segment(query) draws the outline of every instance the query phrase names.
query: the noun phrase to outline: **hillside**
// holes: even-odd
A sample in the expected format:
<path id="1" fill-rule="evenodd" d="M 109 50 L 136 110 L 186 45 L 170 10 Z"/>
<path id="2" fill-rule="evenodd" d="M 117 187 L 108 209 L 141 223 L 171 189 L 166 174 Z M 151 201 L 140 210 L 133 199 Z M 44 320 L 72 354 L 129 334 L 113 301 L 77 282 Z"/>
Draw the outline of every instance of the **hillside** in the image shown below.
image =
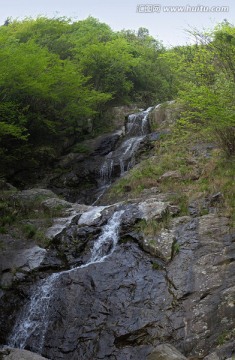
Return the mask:
<path id="1" fill-rule="evenodd" d="M 197 41 L 195 45 L 166 49 L 142 27 L 137 33 L 127 30 L 116 34 L 106 25 L 93 18 L 74 23 L 61 19 L 39 18 L 35 20 L 14 21 L 0 28 L 1 58 L 5 60 L 1 69 L 0 142 L 1 159 L 0 202 L 0 256 L 1 270 L 0 297 L 0 358 L 4 360 L 77 359 L 144 360 L 231 360 L 235 355 L 234 269 L 235 219 L 235 66 L 235 27 L 227 22 L 218 25 L 211 34 L 194 34 Z"/>

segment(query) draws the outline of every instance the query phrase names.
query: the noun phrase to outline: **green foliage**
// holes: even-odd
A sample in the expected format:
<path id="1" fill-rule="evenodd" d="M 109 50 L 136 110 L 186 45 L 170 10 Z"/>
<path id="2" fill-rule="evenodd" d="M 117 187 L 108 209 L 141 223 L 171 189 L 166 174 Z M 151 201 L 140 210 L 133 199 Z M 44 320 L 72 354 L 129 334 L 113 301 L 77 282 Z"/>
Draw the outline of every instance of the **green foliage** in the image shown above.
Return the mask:
<path id="1" fill-rule="evenodd" d="M 34 225 L 27 223 L 29 224 L 24 224 L 23 227 L 23 231 L 25 235 L 28 239 L 30 239 L 34 237 L 37 231 L 36 227 Z"/>
<path id="2" fill-rule="evenodd" d="M 6 26 L 0 26 L 0 58 L 1 62 L 0 75 L 0 173 L 9 177 L 20 170 L 31 170 L 38 167 L 51 164 L 66 146 L 68 138 L 74 139 L 74 143 L 78 143 L 88 136 L 89 122 L 93 123 L 92 135 L 96 135 L 111 126 L 103 115 L 108 106 L 133 102 L 141 106 L 147 106 L 178 97 L 183 109 L 177 129 L 179 136 L 187 137 L 188 132 L 195 131 L 205 137 L 218 143 L 228 156 L 235 154 L 235 120 L 234 116 L 235 68 L 234 64 L 235 48 L 235 27 L 226 22 L 219 25 L 209 34 L 194 34 L 197 40 L 196 45 L 178 47 L 166 50 L 160 41 L 153 38 L 146 28 L 140 28 L 137 32 L 129 30 L 115 32 L 107 25 L 91 17 L 81 21 L 73 22 L 66 18 L 52 18 L 39 17 L 36 19 L 28 18 L 22 21 L 8 21 Z M 161 169 L 149 169 L 152 179 Z M 143 184 L 139 183 L 138 191 L 142 190 Z"/>
<path id="3" fill-rule="evenodd" d="M 82 143 L 80 143 L 76 144 L 73 148 L 72 151 L 76 153 L 81 153 L 88 154 L 90 151 L 89 147 L 86 145 Z"/>
<path id="4" fill-rule="evenodd" d="M 7 233 L 7 229 L 3 226 L 0 226 L 0 234 L 6 234 Z"/>
<path id="5" fill-rule="evenodd" d="M 163 266 L 155 261 L 153 261 L 152 264 L 152 269 L 155 270 L 163 270 L 164 269 Z"/>
<path id="6" fill-rule="evenodd" d="M 179 89 L 178 96 L 182 105 L 183 109 L 178 125 L 178 130 L 183 137 L 189 132 L 195 131 L 211 141 L 215 141 L 229 157 L 235 154 L 235 102 L 234 98 L 235 88 L 235 67 L 234 63 L 235 55 L 235 27 L 225 22 L 217 26 L 214 31 L 209 34 L 200 34 L 196 32 L 194 34 L 198 41 L 200 41 L 200 45 L 177 49 L 172 52 L 171 65 L 175 66 L 178 61 L 178 70 L 175 71 Z"/>
<path id="7" fill-rule="evenodd" d="M 153 237 L 157 235 L 161 232 L 162 229 L 168 229 L 171 221 L 171 216 L 168 210 L 163 213 L 161 218 L 157 219 L 147 219 L 149 220 L 144 219 L 140 220 L 137 224 L 136 226 L 138 230 L 146 236 L 151 236 Z"/>
<path id="8" fill-rule="evenodd" d="M 15 171 L 33 168 L 50 164 L 63 148 L 63 144 L 67 138 L 74 138 L 74 142 L 81 141 L 87 133 L 88 123 L 91 119 L 94 125 L 93 134 L 110 127 L 103 115 L 106 108 L 113 104 L 122 104 L 131 101 L 137 101 L 143 105 L 169 97 L 167 73 L 169 69 L 158 59 L 160 54 L 164 52 L 163 46 L 156 40 L 150 36 L 147 29 L 141 28 L 138 33 L 125 31 L 116 33 L 112 31 L 108 25 L 101 23 L 96 19 L 89 17 L 85 20 L 74 22 L 66 18 L 52 18 L 39 17 L 35 19 L 27 18 L 23 21 L 9 20 L 6 26 L 0 26 L 0 58 L 1 62 L 0 75 L 0 170 L 3 175 L 11 176 Z"/>
<path id="9" fill-rule="evenodd" d="M 180 249 L 180 244 L 176 241 L 174 241 L 172 245 L 172 258 L 177 254 L 179 253 Z"/>
<path id="10" fill-rule="evenodd" d="M 178 206 L 180 210 L 178 215 L 179 215 L 183 216 L 188 215 L 189 211 L 188 210 L 188 196 L 185 194 L 180 193 L 176 193 L 169 196 L 168 199 L 171 203 L 172 204 Z"/>
<path id="11" fill-rule="evenodd" d="M 220 346 L 224 345 L 226 342 L 230 341 L 234 338 L 235 332 L 235 328 L 233 328 L 233 329 L 226 331 L 220 335 L 219 336 L 217 339 L 217 344 Z"/>
<path id="12" fill-rule="evenodd" d="M 166 61 L 164 61 L 162 56 L 166 51 L 161 42 L 150 36 L 148 30 L 144 28 L 140 28 L 137 33 L 133 31 L 128 30 L 120 32 L 119 36 L 124 37 L 128 43 L 130 51 L 135 62 L 129 75 L 133 85 L 131 91 L 131 97 L 143 106 L 147 107 L 151 104 L 162 102 L 173 98 L 174 94 L 172 86 L 172 72 Z"/>

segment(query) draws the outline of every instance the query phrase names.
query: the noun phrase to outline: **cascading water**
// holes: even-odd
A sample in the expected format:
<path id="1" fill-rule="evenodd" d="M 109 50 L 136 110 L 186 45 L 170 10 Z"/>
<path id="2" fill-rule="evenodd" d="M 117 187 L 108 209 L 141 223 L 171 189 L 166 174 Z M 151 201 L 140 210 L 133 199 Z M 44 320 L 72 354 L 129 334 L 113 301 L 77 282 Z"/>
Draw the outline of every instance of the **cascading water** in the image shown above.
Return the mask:
<path id="1" fill-rule="evenodd" d="M 113 160 L 112 156 L 113 152 L 110 152 L 106 157 L 106 158 L 104 162 L 101 167 L 100 172 L 100 174 L 101 180 L 104 185 L 108 184 L 111 180 L 113 165 Z"/>
<path id="2" fill-rule="evenodd" d="M 150 107 L 146 110 L 142 111 L 138 113 L 129 115 L 128 118 L 126 125 L 126 136 L 130 137 L 139 137 L 139 136 L 148 134 L 150 129 L 149 130 L 149 125 L 148 120 L 149 114 L 153 108 L 154 107 Z"/>
<path id="3" fill-rule="evenodd" d="M 119 211 L 114 213 L 114 214 L 105 226 L 104 225 L 103 231 L 101 235 L 95 243 L 93 247 L 90 260 L 87 265 L 97 262 L 101 262 L 109 255 L 113 252 L 118 241 L 119 229 L 119 228 L 121 221 L 121 217 L 124 212 L 125 211 Z"/>
<path id="4" fill-rule="evenodd" d="M 8 341 L 8 345 L 11 347 L 26 348 L 30 340 L 30 347 L 34 352 L 42 353 L 45 338 L 50 318 L 51 307 L 50 309 L 51 300 L 55 297 L 56 291 L 56 285 L 60 279 L 64 274 L 79 270 L 80 268 L 87 267 L 92 264 L 99 263 L 103 261 L 112 254 L 118 241 L 119 229 L 121 222 L 122 215 L 124 211 L 120 210 L 121 211 L 116 211 L 103 228 L 102 233 L 95 243 L 91 251 L 91 256 L 89 261 L 84 265 L 57 273 L 53 274 L 46 279 L 40 281 L 34 289 L 31 298 L 23 309 L 18 318 Z M 100 206 L 97 210 L 100 211 Z"/>
<path id="5" fill-rule="evenodd" d="M 28 303 L 25 305 L 18 318 L 8 341 L 8 345 L 12 347 L 25 348 L 29 348 L 35 352 L 42 353 L 49 324 L 54 312 L 56 311 L 54 302 L 62 276 L 93 264 L 102 262 L 114 252 L 119 236 L 119 229 L 121 222 L 123 211 L 116 211 L 103 228 L 102 233 L 95 242 L 91 251 L 90 259 L 84 265 L 57 273 L 53 274 L 47 278 L 40 281 L 32 290 L 32 295 Z M 126 133 L 122 141 L 116 149 L 107 154 L 103 163 L 100 169 L 100 187 L 101 193 L 93 205 L 98 201 L 111 183 L 113 177 L 121 176 L 135 164 L 135 155 L 139 148 L 141 143 L 150 130 L 148 120 L 148 115 L 152 108 L 148 108 L 147 110 L 134 114 L 129 115 L 126 125 Z M 90 225 L 86 222 L 91 218 L 98 216 L 105 207 L 94 207 L 93 209 L 83 214 L 79 221 L 79 225 L 83 224 Z M 61 225 L 61 220 L 57 227 L 52 232 L 53 236 L 58 233 L 74 218 L 74 214 L 66 222 Z M 114 176 L 114 170 L 117 172 Z"/>
<path id="6" fill-rule="evenodd" d="M 23 309 L 13 329 L 12 333 L 9 338 L 8 343 L 9 346 L 19 348 L 23 348 L 27 345 L 27 341 L 32 337 L 31 342 L 31 348 L 40 353 L 42 352 L 45 337 L 48 325 L 49 319 L 49 311 L 50 301 L 53 296 L 53 288 L 55 284 L 61 273 L 54 273 L 46 279 L 39 282 L 33 291 L 32 296 L 30 300 Z"/>
<path id="7" fill-rule="evenodd" d="M 141 142 L 144 138 L 143 136 L 138 136 L 140 137 L 135 137 L 127 139 L 120 147 L 120 151 L 122 151 L 122 153 L 119 159 L 120 167 L 120 176 L 123 176 L 125 172 L 131 168 L 135 165 L 135 153 L 138 149 Z"/>
<path id="8" fill-rule="evenodd" d="M 150 107 L 146 110 L 135 114 L 129 114 L 125 127 L 125 135 L 122 141 L 116 149 L 107 154 L 103 163 L 100 169 L 100 183 L 101 195 L 99 195 L 99 199 L 103 194 L 104 192 L 111 183 L 113 177 L 117 177 L 115 173 L 118 173 L 118 176 L 123 176 L 126 171 L 127 171 L 135 165 L 135 155 L 139 148 L 141 143 L 145 138 L 150 131 L 149 121 L 148 120 L 150 111 L 154 108 Z M 117 172 L 117 168 L 119 168 L 119 173 Z M 95 203 L 98 201 L 97 199 Z"/>

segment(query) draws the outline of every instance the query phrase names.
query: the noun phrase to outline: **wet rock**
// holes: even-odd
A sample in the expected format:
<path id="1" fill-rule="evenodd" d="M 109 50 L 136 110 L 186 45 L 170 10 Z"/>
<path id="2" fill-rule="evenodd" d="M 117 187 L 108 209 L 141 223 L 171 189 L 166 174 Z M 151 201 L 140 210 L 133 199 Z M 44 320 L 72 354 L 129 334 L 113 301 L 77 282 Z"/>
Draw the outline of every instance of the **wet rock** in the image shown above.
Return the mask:
<path id="1" fill-rule="evenodd" d="M 95 223 L 101 218 L 102 214 L 102 211 L 106 208 L 103 206 L 94 206 L 96 207 L 92 207 L 91 210 L 87 211 L 88 212 L 83 213 L 78 222 L 78 225 L 91 225 Z"/>
<path id="2" fill-rule="evenodd" d="M 234 285 L 235 263 L 235 248 L 234 235 L 230 233 L 228 218 L 214 214 L 195 217 L 186 216 L 178 218 L 174 217 L 168 225 L 168 229 L 160 230 L 161 242 L 156 236 L 154 248 L 144 251 L 140 241 L 142 235 L 137 226 L 140 219 L 147 221 L 152 219 L 161 220 L 170 205 L 158 194 L 156 198 L 138 199 L 108 207 L 86 207 L 88 213 L 79 215 L 52 240 L 52 248 L 67 258 L 67 270 L 70 264 L 71 270 L 64 271 L 50 292 L 51 298 L 48 316 L 48 325 L 42 354 L 54 360 L 91 359 L 99 359 L 124 360 L 129 359 L 142 360 L 153 355 L 159 345 L 167 343 L 177 344 L 178 351 L 191 359 L 202 359 L 209 354 L 215 352 L 219 359 L 225 359 L 233 356 L 234 346 L 233 339 L 227 335 L 233 333 L 235 326 L 235 289 Z M 88 261 L 91 248 L 102 231 L 102 226 L 106 224 L 116 210 L 123 210 L 121 221 L 120 240 L 112 255 L 108 256 L 104 261 L 83 266 Z M 13 288 L 0 298 L 0 320 L 3 325 L 0 331 L 0 338 L 3 344 L 19 309 L 32 290 L 27 286 L 33 282 L 24 279 L 13 295 Z M 37 332 L 27 340 L 27 348 L 37 352 L 38 336 Z M 218 348 L 221 336 L 226 344 Z M 103 247 L 107 250 L 110 244 L 107 240 Z M 48 275 L 38 272 L 37 277 Z"/>
<path id="3" fill-rule="evenodd" d="M 157 346 L 155 350 L 149 355 L 147 356 L 147 360 L 187 360 L 186 357 L 181 354 L 175 347 L 170 344 L 162 344 L 158 346 Z"/>
<path id="4" fill-rule="evenodd" d="M 25 350 L 20 349 L 16 349 L 6 348 L 8 349 L 0 350 L 0 358 L 3 360 L 43 360 L 50 359 L 41 356 L 32 352 Z"/>
<path id="5" fill-rule="evenodd" d="M 129 136 L 129 137 L 140 136 L 140 135 L 150 133 L 150 129 L 149 122 L 144 120 L 149 116 L 149 112 L 151 111 L 151 107 L 145 111 L 143 110 L 142 109 L 139 113 L 131 114 L 125 119 L 125 134 Z"/>
<path id="6" fill-rule="evenodd" d="M 114 148 L 120 138 L 122 134 L 122 131 L 118 131 L 102 138 L 100 142 L 97 147 L 93 153 L 93 155 L 96 155 L 103 156 L 111 152 Z"/>
<path id="7" fill-rule="evenodd" d="M 142 252 L 137 245 L 133 244 L 123 244 L 103 263 L 92 264 L 88 267 L 78 269 L 64 275 L 58 295 L 61 300 L 57 299 L 58 311 L 52 314 L 44 350 L 45 356 L 56 358 L 70 359 L 72 354 L 79 359 L 95 359 L 112 357 L 118 359 L 125 359 L 131 356 L 138 360 L 146 357 L 152 342 L 157 345 L 158 339 L 167 336 L 169 321 L 163 309 L 170 304 L 172 300 L 168 293 L 163 271 L 157 272 L 152 268 L 151 259 L 143 256 Z M 58 327 L 62 320 L 61 316 L 68 308 L 70 309 L 63 318 L 64 328 Z M 77 300 L 74 304 L 74 296 Z M 53 336 L 56 330 L 57 336 Z M 58 341 L 61 346 L 58 348 Z"/>
<path id="8" fill-rule="evenodd" d="M 64 212 L 63 217 L 54 218 L 53 223 L 53 225 L 47 229 L 46 236 L 51 239 L 53 239 L 65 229 L 69 227 L 72 223 L 74 221 L 80 217 L 84 212 L 88 211 L 91 207 L 85 205 L 79 204 L 74 204 L 67 202 L 66 202 L 65 206 L 68 207 Z M 54 204 L 54 199 L 52 201 Z"/>

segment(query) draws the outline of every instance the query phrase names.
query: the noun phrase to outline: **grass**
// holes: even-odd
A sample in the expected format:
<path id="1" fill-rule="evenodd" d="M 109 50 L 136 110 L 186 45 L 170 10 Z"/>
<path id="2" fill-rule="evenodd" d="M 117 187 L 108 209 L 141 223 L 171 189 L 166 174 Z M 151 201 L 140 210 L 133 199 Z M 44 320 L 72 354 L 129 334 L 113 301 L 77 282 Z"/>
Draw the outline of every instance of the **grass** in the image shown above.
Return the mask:
<path id="1" fill-rule="evenodd" d="M 37 229 L 34 225 L 30 224 L 24 224 L 22 227 L 23 232 L 25 236 L 29 239 L 32 239 L 35 235 L 37 231 Z"/>
<path id="2" fill-rule="evenodd" d="M 220 346 L 224 345 L 225 343 L 234 339 L 235 333 L 235 328 L 233 329 L 229 330 L 231 331 L 226 331 L 219 336 L 217 340 L 217 344 Z"/>
<path id="3" fill-rule="evenodd" d="M 153 237 L 159 234 L 160 234 L 161 230 L 164 229 L 168 229 L 170 225 L 171 219 L 171 215 L 167 210 L 160 219 L 151 219 L 147 220 L 145 219 L 141 219 L 136 225 L 137 230 L 139 230 L 144 235 L 149 237 Z"/>
<path id="4" fill-rule="evenodd" d="M 62 215 L 64 209 L 59 205 L 53 209 L 46 210 L 42 205 L 42 201 L 46 198 L 40 196 L 33 201 L 26 204 L 16 200 L 11 196 L 15 193 L 11 191 L 2 191 L 0 197 L 0 235 L 4 236 L 5 234 L 9 234 L 11 238 L 16 240 L 18 242 L 25 240 L 32 240 L 39 245 L 45 246 L 49 245 L 49 240 L 45 234 L 47 229 L 52 223 L 52 218 Z M 4 248 L 8 244 L 4 243 Z"/>
<path id="5" fill-rule="evenodd" d="M 152 269 L 155 270 L 162 270 L 165 268 L 163 266 L 155 261 L 153 261 L 152 264 Z"/>
<path id="6" fill-rule="evenodd" d="M 173 205 L 175 205 L 179 207 L 179 216 L 184 216 L 189 214 L 188 208 L 189 204 L 189 199 L 187 195 L 183 193 L 175 193 L 169 195 L 168 200 Z"/>
<path id="7" fill-rule="evenodd" d="M 72 149 L 73 152 L 78 153 L 85 154 L 89 154 L 90 152 L 90 151 L 89 147 L 85 144 L 81 143 L 77 143 Z"/>
<path id="8" fill-rule="evenodd" d="M 124 177 L 117 181 L 110 189 L 106 197 L 106 202 L 113 202 L 131 199 L 141 196 L 143 189 L 148 189 L 154 187 L 158 188 L 159 192 L 166 193 L 169 195 L 169 201 L 174 205 L 179 206 L 180 210 L 179 215 L 188 215 L 188 206 L 192 201 L 209 199 L 216 193 L 221 192 L 222 196 L 219 202 L 213 205 L 216 209 L 217 213 L 229 217 L 231 227 L 235 229 L 235 158 L 225 156 L 223 151 L 216 148 L 208 150 L 206 154 L 202 151 L 197 153 L 194 149 L 194 145 L 203 143 L 203 139 L 199 133 L 195 139 L 195 134 L 191 134 L 191 137 L 184 138 L 180 141 L 172 136 L 163 137 L 161 141 L 157 142 L 152 156 L 148 159 L 141 162 L 136 166 Z M 170 177 L 163 180 L 160 177 L 165 173 L 176 169 L 180 174 L 180 178 L 176 178 Z M 207 214 L 209 209 L 201 207 L 201 215 Z"/>

